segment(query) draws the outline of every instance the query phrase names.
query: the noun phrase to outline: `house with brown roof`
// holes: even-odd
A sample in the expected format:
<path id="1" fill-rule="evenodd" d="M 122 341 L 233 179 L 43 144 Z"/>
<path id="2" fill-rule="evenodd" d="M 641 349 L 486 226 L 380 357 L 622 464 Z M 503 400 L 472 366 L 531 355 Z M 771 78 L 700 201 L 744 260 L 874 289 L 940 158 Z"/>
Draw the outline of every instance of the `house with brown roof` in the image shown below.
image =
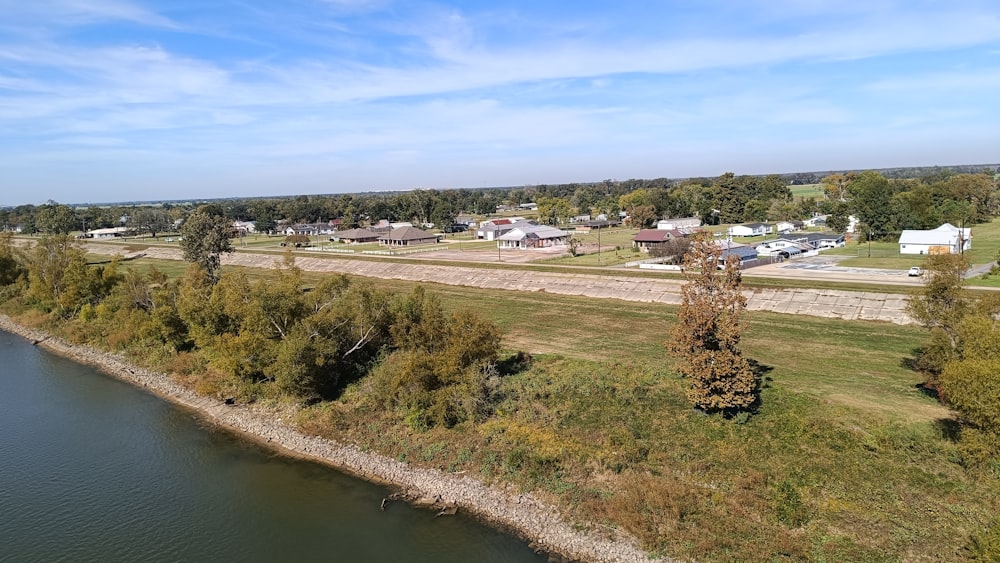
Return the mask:
<path id="1" fill-rule="evenodd" d="M 349 244 L 376 242 L 379 238 L 379 234 L 367 229 L 358 228 L 335 232 L 330 240 L 338 240 L 344 243 Z"/>
<path id="2" fill-rule="evenodd" d="M 671 240 L 677 238 L 683 238 L 684 234 L 677 230 L 655 229 L 643 229 L 638 232 L 633 239 L 633 247 L 647 253 L 651 248 L 664 245 Z"/>
<path id="3" fill-rule="evenodd" d="M 378 239 L 380 245 L 395 247 L 410 246 L 436 243 L 438 239 L 436 235 L 421 230 L 411 226 L 394 229 L 388 233 L 381 236 Z"/>

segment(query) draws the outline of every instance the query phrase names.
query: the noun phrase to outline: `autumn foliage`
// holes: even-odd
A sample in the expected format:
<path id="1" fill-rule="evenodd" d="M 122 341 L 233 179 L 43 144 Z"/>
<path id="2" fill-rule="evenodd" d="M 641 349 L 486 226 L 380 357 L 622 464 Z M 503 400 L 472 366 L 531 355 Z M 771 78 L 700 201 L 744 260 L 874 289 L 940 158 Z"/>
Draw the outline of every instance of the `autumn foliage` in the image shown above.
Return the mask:
<path id="1" fill-rule="evenodd" d="M 758 378 L 739 348 L 741 332 L 747 327 L 743 317 L 747 301 L 741 290 L 741 276 L 738 262 L 733 260 L 723 263 L 722 249 L 711 240 L 710 235 L 702 235 L 694 240 L 684 262 L 686 282 L 682 290 L 682 301 L 678 316 L 678 322 L 671 331 L 671 340 L 666 343 L 668 350 L 679 360 L 677 370 L 689 380 L 688 399 L 698 408 L 711 412 L 748 410 L 757 400 L 759 387 Z"/>

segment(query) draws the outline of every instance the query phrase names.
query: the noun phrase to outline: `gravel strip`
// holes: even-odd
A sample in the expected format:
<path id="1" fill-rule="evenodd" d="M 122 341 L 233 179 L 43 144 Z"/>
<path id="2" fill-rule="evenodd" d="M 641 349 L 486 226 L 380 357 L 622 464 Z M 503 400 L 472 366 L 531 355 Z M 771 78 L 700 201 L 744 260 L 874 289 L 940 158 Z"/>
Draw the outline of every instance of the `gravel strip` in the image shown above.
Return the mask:
<path id="1" fill-rule="evenodd" d="M 278 450 L 321 462 L 370 481 L 393 485 L 401 489 L 400 497 L 419 505 L 442 510 L 456 507 L 529 540 L 536 549 L 555 554 L 552 560 L 563 558 L 586 561 L 615 562 L 654 561 L 633 540 L 622 538 L 614 540 L 577 530 L 562 518 L 557 509 L 528 494 L 499 490 L 468 476 L 412 466 L 378 454 L 364 451 L 356 446 L 301 433 L 287 420 L 289 413 L 243 405 L 228 405 L 221 401 L 201 396 L 174 381 L 167 375 L 134 366 L 119 355 L 103 352 L 88 346 L 75 345 L 41 332 L 18 324 L 5 315 L 0 315 L 0 329 L 19 335 L 54 352 L 80 362 L 96 366 L 109 375 L 143 388 L 175 403 L 191 408 L 218 425 L 238 432 Z"/>

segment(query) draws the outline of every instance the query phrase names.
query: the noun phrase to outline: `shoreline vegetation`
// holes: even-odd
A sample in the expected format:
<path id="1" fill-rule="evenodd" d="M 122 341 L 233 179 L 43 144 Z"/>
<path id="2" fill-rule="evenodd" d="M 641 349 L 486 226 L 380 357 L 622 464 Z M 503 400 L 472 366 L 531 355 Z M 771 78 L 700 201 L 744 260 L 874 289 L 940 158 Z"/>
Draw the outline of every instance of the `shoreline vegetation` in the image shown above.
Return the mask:
<path id="1" fill-rule="evenodd" d="M 49 333 L 22 325 L 7 315 L 0 314 L 0 330 L 20 336 L 47 350 L 77 362 L 93 366 L 110 376 L 143 389 L 173 403 L 192 410 L 210 422 L 289 456 L 311 460 L 368 481 L 397 488 L 391 498 L 405 500 L 419 506 L 451 514 L 457 509 L 528 541 L 534 549 L 565 558 L 593 561 L 672 561 L 664 558 L 654 559 L 637 546 L 635 541 L 618 531 L 612 539 L 580 530 L 564 519 L 556 508 L 528 494 L 517 493 L 516 488 L 501 491 L 466 475 L 410 465 L 351 444 L 305 434 L 292 424 L 297 409 L 289 407 L 282 409 L 231 403 L 202 395 L 172 379 L 168 374 L 149 370 L 131 363 L 119 355 L 99 350 L 91 346 L 71 343 Z"/>

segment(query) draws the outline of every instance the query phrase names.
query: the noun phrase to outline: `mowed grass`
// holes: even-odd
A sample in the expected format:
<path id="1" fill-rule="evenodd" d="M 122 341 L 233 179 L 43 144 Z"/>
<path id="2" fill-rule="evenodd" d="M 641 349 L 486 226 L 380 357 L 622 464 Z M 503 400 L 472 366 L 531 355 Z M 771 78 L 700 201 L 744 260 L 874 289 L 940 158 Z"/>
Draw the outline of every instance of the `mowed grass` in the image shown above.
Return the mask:
<path id="1" fill-rule="evenodd" d="M 802 199 L 811 197 L 817 200 L 824 200 L 826 197 L 821 184 L 804 184 L 800 185 L 793 185 L 789 187 L 793 197 Z"/>
<path id="2" fill-rule="evenodd" d="M 764 382 L 760 412 L 744 424 L 694 413 L 684 395 L 685 381 L 675 375 L 663 345 L 676 318 L 676 308 L 664 305 L 424 284 L 451 310 L 472 309 L 502 326 L 506 350 L 532 354 L 531 366 L 503 377 L 501 401 L 490 419 L 449 429 L 411 427 L 404 422 L 406 413 L 382 411 L 365 402 L 365 380 L 350 386 L 339 400 L 307 408 L 300 419 L 305 430 L 356 443 L 409 463 L 474 474 L 487 481 L 510 484 L 558 504 L 568 517 L 599 532 L 617 528 L 637 537 L 650 552 L 708 562 L 787 559 L 841 561 L 958 560 L 969 535 L 982 527 L 999 511 L 997 476 L 968 474 L 957 462 L 957 450 L 949 435 L 949 411 L 917 390 L 921 377 L 905 365 L 926 334 L 917 327 L 762 313 L 751 314 L 743 345 L 748 356 L 759 363 Z M 394 292 L 410 292 L 416 284 L 390 280 L 360 280 Z M 252 277 L 269 278 L 271 270 L 246 270 Z M 306 283 L 316 283 L 322 275 L 306 273 Z"/>

